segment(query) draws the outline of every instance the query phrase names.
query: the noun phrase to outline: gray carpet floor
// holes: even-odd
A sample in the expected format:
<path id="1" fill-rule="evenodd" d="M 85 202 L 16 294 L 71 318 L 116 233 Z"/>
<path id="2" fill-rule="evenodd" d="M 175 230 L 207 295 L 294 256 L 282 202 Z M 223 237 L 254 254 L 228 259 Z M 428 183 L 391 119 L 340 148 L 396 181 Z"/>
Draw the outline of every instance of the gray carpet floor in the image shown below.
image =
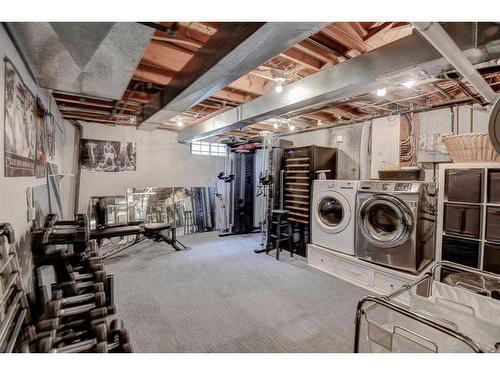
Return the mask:
<path id="1" fill-rule="evenodd" d="M 309 267 L 305 259 L 300 257 L 290 258 L 288 253 L 282 252 L 282 262 L 265 254 L 256 254 L 252 251 L 259 246 L 260 235 L 244 235 L 221 238 L 215 233 L 201 233 L 182 237 L 182 241 L 191 247 L 191 251 L 175 252 L 168 245 L 146 241 L 106 261 L 106 270 L 115 274 L 115 299 L 119 318 L 125 320 L 135 352 L 352 352 L 355 308 L 358 299 L 370 293 L 344 281 Z"/>

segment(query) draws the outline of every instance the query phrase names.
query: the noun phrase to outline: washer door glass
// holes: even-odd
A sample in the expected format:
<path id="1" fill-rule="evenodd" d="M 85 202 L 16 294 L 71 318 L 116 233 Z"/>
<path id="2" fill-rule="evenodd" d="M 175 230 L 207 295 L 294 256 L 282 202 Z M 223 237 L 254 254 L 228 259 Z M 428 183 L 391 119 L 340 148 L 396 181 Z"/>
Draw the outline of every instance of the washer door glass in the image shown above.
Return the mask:
<path id="1" fill-rule="evenodd" d="M 378 246 L 385 247 L 390 247 L 397 246 L 405 242 L 411 234 L 413 224 L 411 212 L 405 204 L 397 198 L 389 196 L 375 196 L 363 202 L 360 208 L 360 213 L 361 219 L 360 224 L 364 237 L 372 243 Z"/>
<path id="2" fill-rule="evenodd" d="M 344 211 L 341 203 L 333 197 L 329 196 L 324 198 L 319 202 L 318 207 L 318 215 L 321 220 L 326 226 L 331 227 L 335 227 L 339 225 L 342 221 L 344 217 Z"/>

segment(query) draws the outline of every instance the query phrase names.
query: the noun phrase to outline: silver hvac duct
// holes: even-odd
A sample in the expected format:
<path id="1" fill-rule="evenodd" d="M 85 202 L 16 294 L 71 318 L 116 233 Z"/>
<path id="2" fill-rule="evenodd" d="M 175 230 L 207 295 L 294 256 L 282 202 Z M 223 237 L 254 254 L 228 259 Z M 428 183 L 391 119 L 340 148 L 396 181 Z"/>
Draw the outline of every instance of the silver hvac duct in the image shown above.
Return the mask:
<path id="1" fill-rule="evenodd" d="M 427 41 L 450 62 L 461 75 L 473 85 L 473 86 L 485 100 L 486 102 L 491 103 L 496 99 L 497 95 L 489 85 L 473 66 L 454 41 L 438 22 L 413 22 L 412 24 Z"/>

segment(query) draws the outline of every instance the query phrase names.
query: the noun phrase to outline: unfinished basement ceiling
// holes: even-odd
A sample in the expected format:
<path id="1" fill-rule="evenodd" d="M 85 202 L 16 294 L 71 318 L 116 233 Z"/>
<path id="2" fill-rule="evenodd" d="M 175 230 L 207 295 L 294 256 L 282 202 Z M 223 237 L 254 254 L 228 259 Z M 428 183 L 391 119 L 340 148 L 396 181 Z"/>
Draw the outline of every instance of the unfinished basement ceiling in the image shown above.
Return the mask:
<path id="1" fill-rule="evenodd" d="M 62 92 L 111 100 L 117 100 L 121 99 L 153 34 L 153 30 L 145 26 L 135 23 L 112 23 L 64 22 L 57 23 L 35 22 L 6 23 L 8 30 L 34 74 L 37 81 L 43 87 Z"/>
<path id="2" fill-rule="evenodd" d="M 179 91 L 178 83 L 183 81 L 181 75 L 186 66 L 222 27 L 223 22 L 163 22 L 147 26 L 133 23 L 115 24 L 99 23 L 91 30 L 83 24 L 46 24 L 8 24 L 9 28 L 27 58 L 35 72 L 47 72 L 48 67 L 35 67 L 47 57 L 37 56 L 19 42 L 31 36 L 34 44 L 50 40 L 59 48 L 61 56 L 54 56 L 58 62 L 71 57 L 71 64 L 63 72 L 64 77 L 56 78 L 44 84 L 40 75 L 40 83 L 45 86 L 68 85 L 67 89 L 60 89 L 53 94 L 65 118 L 130 126 L 138 126 L 144 117 L 144 111 L 161 92 Z M 234 108 L 273 95 L 278 80 L 282 80 L 285 87 L 317 76 L 339 65 L 346 66 L 360 57 L 404 40 L 415 42 L 415 33 L 408 22 L 338 22 L 328 24 L 243 75 L 171 119 L 161 123 L 160 128 L 185 133 L 212 118 L 216 121 Z M 414 87 L 408 88 L 390 81 L 396 77 L 388 77 L 387 84 L 387 95 L 379 98 L 372 89 L 316 106 L 307 106 L 292 113 L 281 113 L 275 118 L 258 118 L 253 122 L 242 123 L 217 135 L 217 140 L 232 136 L 247 138 L 257 135 L 262 130 L 286 132 L 346 124 L 404 111 L 421 110 L 458 103 L 480 103 L 479 95 L 472 86 L 448 66 L 449 75 L 420 76 L 417 68 Z M 485 48 L 476 48 L 471 43 L 476 36 L 479 43 L 493 45 L 500 40 L 499 25 L 494 23 L 451 23 L 456 41 L 464 48 L 469 48 L 475 61 L 483 62 L 480 72 L 495 91 L 500 91 L 500 81 L 498 64 Z M 114 43 L 112 60 L 106 59 L 104 47 Z M 126 72 L 119 77 L 115 74 L 105 76 L 105 70 L 112 68 L 118 72 Z M 123 54 L 127 54 L 117 68 L 113 67 L 114 61 Z M 73 35 L 80 35 L 80 48 L 75 48 Z M 128 36 L 136 28 L 140 29 L 141 38 Z M 121 48 L 128 43 L 132 44 L 134 52 Z M 87 75 L 87 70 L 92 67 L 97 73 Z M 36 30 L 44 36 L 33 37 Z M 121 35 L 119 42 L 112 38 Z M 101 63 L 107 68 L 98 70 Z"/>
<path id="3" fill-rule="evenodd" d="M 275 87 L 276 79 L 283 79 L 285 85 L 302 79 L 337 64 L 411 34 L 412 30 L 407 22 L 341 22 L 330 24 L 326 23 L 316 32 L 312 32 L 263 63 L 248 70 L 247 74 L 237 78 L 202 101 L 193 105 L 175 118 L 163 122 L 160 128 L 179 131 L 178 123 L 182 123 L 182 127 L 187 127 L 266 94 Z M 120 100 L 116 102 L 83 97 L 66 93 L 55 94 L 63 114 L 67 117 L 133 126 L 140 124 L 144 111 L 140 109 L 150 105 L 153 98 L 162 90 L 177 89 L 173 84 L 190 61 L 200 50 L 222 27 L 223 22 L 161 22 L 158 30 L 151 29 L 154 34 Z M 266 125 L 257 124 L 256 128 Z"/>
<path id="4" fill-rule="evenodd" d="M 339 63 L 411 34 L 412 30 L 407 22 L 339 22 L 330 24 L 267 61 L 229 84 L 225 87 L 171 120 L 163 123 L 162 128 L 178 130 L 178 123 L 188 126 L 266 94 L 274 88 L 276 79 L 283 79 L 285 85 L 299 80 Z M 174 77 L 191 59 L 196 53 L 215 33 L 223 23 L 166 23 L 160 23 L 166 27 L 174 26 L 177 30 L 177 34 L 173 36 L 161 31 L 156 32 L 135 74 L 124 99 L 129 100 L 139 100 L 146 105 L 157 92 L 168 85 Z"/>

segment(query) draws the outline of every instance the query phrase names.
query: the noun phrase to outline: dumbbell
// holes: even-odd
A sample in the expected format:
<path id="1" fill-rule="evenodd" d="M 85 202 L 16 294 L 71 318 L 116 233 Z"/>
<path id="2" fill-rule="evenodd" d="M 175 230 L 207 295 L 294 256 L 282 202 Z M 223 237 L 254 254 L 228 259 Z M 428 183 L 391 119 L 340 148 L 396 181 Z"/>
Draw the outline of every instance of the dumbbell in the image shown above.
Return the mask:
<path id="1" fill-rule="evenodd" d="M 100 342 L 96 339 L 87 340 L 78 342 L 58 348 L 53 348 L 49 353 L 77 353 L 86 352 L 107 353 L 108 351 L 108 343 L 105 341 Z"/>
<path id="2" fill-rule="evenodd" d="M 42 314 L 42 319 L 60 317 L 64 318 L 83 315 L 88 316 L 92 319 L 96 319 L 108 315 L 108 309 L 106 306 L 106 298 L 103 292 L 99 297 L 96 298 L 94 302 L 69 307 L 65 307 L 61 300 L 52 301 L 47 304 L 44 314 Z M 110 306 L 110 312 L 115 310 L 113 306 Z"/>
<path id="3" fill-rule="evenodd" d="M 106 317 L 100 317 L 92 320 L 85 318 L 76 319 L 72 320 L 66 320 L 62 318 L 58 317 L 57 318 L 53 318 L 41 320 L 36 324 L 35 336 L 32 336 L 33 341 L 37 337 L 45 337 L 44 332 L 56 330 L 57 331 L 67 331 L 77 329 L 91 329 L 97 325 L 102 323 L 106 323 Z"/>
<path id="4" fill-rule="evenodd" d="M 77 295 L 68 297 L 63 297 L 63 290 L 55 290 L 52 294 L 52 301 L 60 301 L 63 307 L 70 305 L 81 304 L 87 302 L 94 301 L 98 307 L 102 307 L 106 305 L 106 295 L 103 291 L 87 293 Z"/>
<path id="5" fill-rule="evenodd" d="M 59 336 L 55 333 L 41 339 L 38 344 L 38 350 L 41 352 L 46 353 L 50 352 L 55 349 L 57 349 L 58 345 L 65 344 L 65 346 L 70 345 L 76 341 L 87 340 L 91 340 L 95 339 L 98 342 L 106 342 L 108 334 L 107 325 L 103 323 L 96 326 L 91 330 L 74 331 L 62 336 Z"/>
<path id="6" fill-rule="evenodd" d="M 113 352 L 118 352 L 131 353 L 132 351 L 131 345 L 129 339 L 128 331 L 124 327 L 123 321 L 120 319 L 115 319 L 110 323 L 110 327 L 108 337 L 108 351 Z"/>
<path id="7" fill-rule="evenodd" d="M 83 281 L 79 282 L 75 281 L 70 281 L 66 282 L 54 284 L 51 286 L 53 290 L 63 290 L 63 295 L 67 296 L 71 296 L 78 295 L 83 293 L 104 291 L 108 296 L 109 292 L 106 288 L 106 283 L 98 282 L 98 283 L 91 281 Z"/>

